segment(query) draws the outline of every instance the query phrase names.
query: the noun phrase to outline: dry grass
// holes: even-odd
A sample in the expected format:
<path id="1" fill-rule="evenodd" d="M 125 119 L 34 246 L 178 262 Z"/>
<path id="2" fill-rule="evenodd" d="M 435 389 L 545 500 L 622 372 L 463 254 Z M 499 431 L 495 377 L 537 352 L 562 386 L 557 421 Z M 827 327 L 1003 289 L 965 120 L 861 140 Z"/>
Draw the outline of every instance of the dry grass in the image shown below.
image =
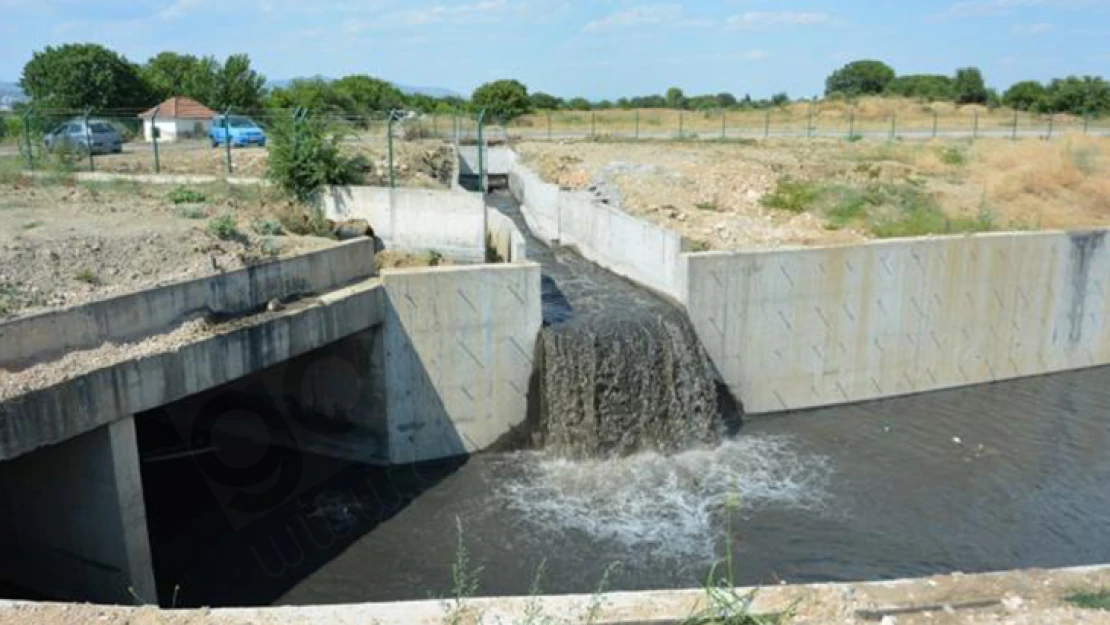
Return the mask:
<path id="1" fill-rule="evenodd" d="M 852 101 L 797 102 L 775 109 L 728 111 L 724 113 L 724 127 L 731 133 L 743 131 L 759 133 L 769 121 L 773 132 L 789 131 L 804 132 L 811 122 L 816 130 L 825 133 L 835 132 L 847 135 L 853 128 L 858 132 L 888 132 L 893 118 L 897 132 L 931 133 L 935 116 L 938 132 L 971 132 L 977 126 L 980 132 L 1008 132 L 1013 129 L 1016 111 L 1006 108 L 991 109 L 980 105 L 958 105 L 948 102 L 924 103 L 914 99 L 871 97 Z M 719 136 L 722 130 L 722 113 L 718 111 L 682 111 L 654 109 L 641 110 L 559 111 L 550 113 L 550 126 L 553 133 L 595 133 L 599 135 L 634 135 L 638 115 L 640 132 L 646 135 L 666 132 L 705 137 Z M 511 124 L 510 130 L 526 130 L 542 135 L 548 128 L 548 113 L 537 113 L 519 118 Z M 1035 130 L 1047 133 L 1049 117 L 1018 111 L 1017 120 L 1019 131 Z M 1055 115 L 1052 124 L 1054 133 L 1083 131 L 1083 118 L 1069 115 Z"/>

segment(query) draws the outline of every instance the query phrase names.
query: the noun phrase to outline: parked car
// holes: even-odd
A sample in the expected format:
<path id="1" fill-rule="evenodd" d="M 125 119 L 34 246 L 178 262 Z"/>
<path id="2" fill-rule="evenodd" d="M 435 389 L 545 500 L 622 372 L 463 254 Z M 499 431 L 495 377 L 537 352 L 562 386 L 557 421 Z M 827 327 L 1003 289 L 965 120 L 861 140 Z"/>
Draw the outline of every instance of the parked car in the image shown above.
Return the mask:
<path id="1" fill-rule="evenodd" d="M 265 133 L 254 121 L 247 117 L 231 115 L 227 118 L 226 127 L 223 115 L 212 118 L 209 133 L 213 148 L 228 143 L 228 135 L 230 135 L 230 144 L 234 147 L 244 147 L 249 145 L 266 146 L 267 138 Z"/>
<path id="2" fill-rule="evenodd" d="M 119 153 L 123 151 L 123 140 L 121 135 L 110 123 L 99 120 L 89 120 L 87 124 L 84 119 L 76 119 L 65 122 L 44 136 L 44 142 L 47 149 L 52 150 L 71 150 L 96 154 Z"/>

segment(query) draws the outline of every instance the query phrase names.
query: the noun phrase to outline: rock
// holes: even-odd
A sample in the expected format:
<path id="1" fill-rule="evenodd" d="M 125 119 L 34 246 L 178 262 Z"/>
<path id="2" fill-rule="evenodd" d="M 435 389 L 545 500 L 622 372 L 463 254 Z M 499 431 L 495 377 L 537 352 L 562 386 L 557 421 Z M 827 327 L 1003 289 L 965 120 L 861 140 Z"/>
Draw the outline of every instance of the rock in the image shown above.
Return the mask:
<path id="1" fill-rule="evenodd" d="M 285 305 L 275 298 L 269 301 L 267 305 L 267 311 L 272 313 L 281 311 L 285 309 Z"/>
<path id="2" fill-rule="evenodd" d="M 1020 597 L 1015 595 L 1011 595 L 1003 598 L 1002 603 L 1005 608 L 1011 612 L 1015 612 L 1020 610 L 1024 604 L 1024 600 Z"/>

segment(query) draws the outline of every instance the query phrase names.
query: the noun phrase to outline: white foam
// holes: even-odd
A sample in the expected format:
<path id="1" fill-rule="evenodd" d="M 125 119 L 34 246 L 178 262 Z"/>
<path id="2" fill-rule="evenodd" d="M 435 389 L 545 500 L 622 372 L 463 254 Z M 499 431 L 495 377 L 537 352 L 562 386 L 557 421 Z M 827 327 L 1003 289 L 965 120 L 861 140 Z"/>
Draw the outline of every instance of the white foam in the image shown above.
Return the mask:
<path id="1" fill-rule="evenodd" d="M 582 532 L 592 539 L 618 545 L 630 552 L 642 552 L 677 561 L 710 562 L 716 558 L 718 541 L 723 538 L 723 521 L 729 501 L 740 515 L 765 507 L 819 511 L 823 506 L 831 466 L 827 457 L 801 454 L 788 436 L 742 436 L 711 449 L 692 450 L 671 456 L 647 453 L 619 459 L 574 461 L 551 457 L 541 452 L 521 455 L 520 471 L 502 483 L 497 493 L 507 505 L 544 532 Z"/>

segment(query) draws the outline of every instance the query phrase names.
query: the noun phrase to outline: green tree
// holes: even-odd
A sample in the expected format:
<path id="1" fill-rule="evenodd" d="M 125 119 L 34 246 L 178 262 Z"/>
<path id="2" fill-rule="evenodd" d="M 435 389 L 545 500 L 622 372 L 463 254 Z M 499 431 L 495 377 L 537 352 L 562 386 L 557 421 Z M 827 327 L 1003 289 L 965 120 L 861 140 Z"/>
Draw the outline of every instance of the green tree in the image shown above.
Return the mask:
<path id="1" fill-rule="evenodd" d="M 1089 113 L 1104 113 L 1110 110 L 1110 85 L 1104 78 L 1093 76 L 1069 76 L 1063 79 L 1054 79 L 1048 84 L 1044 107 L 1047 112 L 1062 113 L 1066 112 L 1081 115 Z"/>
<path id="2" fill-rule="evenodd" d="M 989 93 L 980 69 L 973 67 L 957 69 L 953 85 L 953 89 L 956 102 L 962 104 L 983 104 L 988 101 Z"/>
<path id="3" fill-rule="evenodd" d="M 738 100 L 733 94 L 726 92 L 721 92 L 716 97 L 718 106 L 721 108 L 731 108 L 738 105 Z"/>
<path id="4" fill-rule="evenodd" d="M 770 101 L 770 105 L 777 107 L 782 107 L 790 104 L 791 100 L 789 96 L 786 92 L 781 92 L 773 95 Z"/>
<path id="5" fill-rule="evenodd" d="M 340 149 L 341 138 L 336 129 L 320 117 L 311 115 L 303 121 L 294 123 L 291 115 L 283 114 L 278 116 L 269 133 L 269 156 L 267 176 L 279 189 L 300 202 L 310 202 L 321 187 L 328 185 L 358 184 L 364 179 L 364 164 L 358 159 L 344 156 Z"/>
<path id="6" fill-rule="evenodd" d="M 47 46 L 43 51 L 35 52 L 23 70 L 19 86 L 38 106 L 46 108 L 75 109 L 93 108 L 98 110 L 144 108 L 153 104 L 156 97 L 141 76 L 138 67 L 117 53 L 97 44 L 67 44 L 56 47 Z"/>
<path id="7" fill-rule="evenodd" d="M 954 99 L 954 89 L 952 77 L 943 75 L 922 74 L 898 76 L 887 85 L 885 92 L 890 95 L 921 99 L 928 101 L 948 101 Z"/>
<path id="8" fill-rule="evenodd" d="M 387 111 L 403 107 L 405 103 L 405 95 L 392 84 L 386 81 L 366 75 L 348 75 L 332 83 L 332 88 L 342 97 L 350 102 L 353 108 L 347 112 L 354 114 L 365 115 L 371 111 Z"/>
<path id="9" fill-rule="evenodd" d="M 579 111 L 587 111 L 591 110 L 592 106 L 590 102 L 584 98 L 580 97 L 576 97 L 567 102 L 567 107 L 572 110 Z"/>
<path id="10" fill-rule="evenodd" d="M 1002 99 L 1005 105 L 1020 110 L 1038 110 L 1047 105 L 1046 99 L 1047 91 L 1044 85 L 1038 81 L 1029 80 L 1016 83 L 1006 90 Z"/>
<path id="11" fill-rule="evenodd" d="M 667 108 L 676 109 L 681 109 L 685 108 L 687 101 L 685 96 L 683 90 L 677 87 L 672 87 L 667 90 L 665 97 Z"/>
<path id="12" fill-rule="evenodd" d="M 214 79 L 214 88 L 208 106 L 221 109 L 234 107 L 240 110 L 258 109 L 263 106 L 266 91 L 265 86 L 266 81 L 265 77 L 252 69 L 249 56 L 245 54 L 236 54 L 228 57 L 224 63 L 217 68 Z"/>
<path id="13" fill-rule="evenodd" d="M 561 99 L 543 92 L 534 92 L 529 97 L 531 108 L 539 110 L 555 110 L 561 107 L 563 103 Z"/>
<path id="14" fill-rule="evenodd" d="M 302 107 L 316 113 L 343 114 L 350 112 L 355 108 L 353 100 L 349 95 L 334 88 L 333 84 L 325 79 L 317 77 L 313 78 L 295 79 L 284 87 L 274 89 L 269 96 L 268 103 L 271 108 L 286 109 Z"/>
<path id="15" fill-rule="evenodd" d="M 881 94 L 895 78 L 895 71 L 885 63 L 875 60 L 859 60 L 850 63 L 832 73 L 826 80 L 826 95 L 841 93 L 849 97 L 857 97 L 863 95 Z"/>
<path id="16" fill-rule="evenodd" d="M 525 114 L 530 110 L 530 102 L 527 87 L 519 81 L 506 79 L 484 84 L 475 90 L 471 100 L 474 107 L 478 109 L 485 109 L 487 114 L 491 119 L 504 122 L 508 121 Z"/>
<path id="17" fill-rule="evenodd" d="M 169 52 L 162 52 L 148 60 L 141 70 L 142 76 L 159 100 L 181 95 L 189 97 L 206 104 L 214 99 L 216 75 L 219 64 L 214 57 L 197 57 L 192 55 Z"/>

